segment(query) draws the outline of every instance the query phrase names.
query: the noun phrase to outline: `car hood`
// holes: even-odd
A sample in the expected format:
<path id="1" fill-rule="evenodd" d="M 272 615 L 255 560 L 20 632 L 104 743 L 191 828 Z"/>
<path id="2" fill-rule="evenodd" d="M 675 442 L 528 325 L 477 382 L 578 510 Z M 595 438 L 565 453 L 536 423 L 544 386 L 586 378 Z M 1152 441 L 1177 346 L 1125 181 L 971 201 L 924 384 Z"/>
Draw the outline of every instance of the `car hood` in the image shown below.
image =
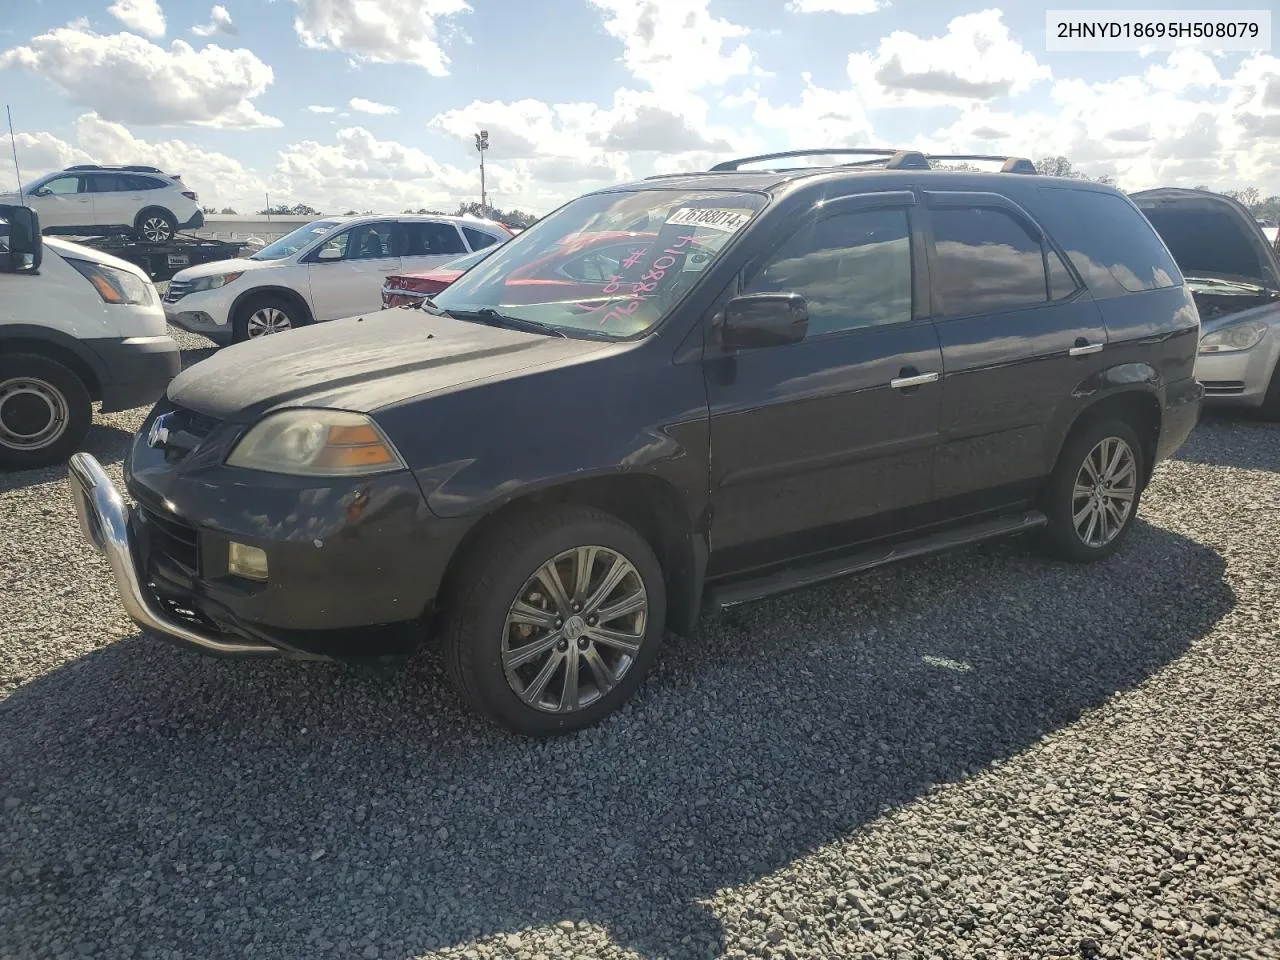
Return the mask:
<path id="1" fill-rule="evenodd" d="M 1228 197 L 1203 191 L 1172 188 L 1161 188 L 1130 194 L 1131 198 L 1154 225 L 1185 277 L 1208 277 L 1242 281 L 1280 291 L 1280 264 L 1252 214 L 1242 205 Z"/>
<path id="2" fill-rule="evenodd" d="M 225 421 L 250 422 L 275 409 L 287 407 L 325 407 L 368 413 L 418 397 L 544 365 L 567 362 L 617 347 L 607 342 L 562 338 L 492 327 L 414 311 L 396 310 L 310 326 L 229 347 L 181 372 L 170 384 L 166 396 L 176 404 Z"/>
<path id="3" fill-rule="evenodd" d="M 253 260 L 246 258 L 234 258 L 205 263 L 186 268 L 175 274 L 172 279 L 176 281 L 191 280 L 210 276 L 214 276 L 236 271 L 248 272 L 278 266 L 291 260 L 287 258 L 279 260 Z"/>

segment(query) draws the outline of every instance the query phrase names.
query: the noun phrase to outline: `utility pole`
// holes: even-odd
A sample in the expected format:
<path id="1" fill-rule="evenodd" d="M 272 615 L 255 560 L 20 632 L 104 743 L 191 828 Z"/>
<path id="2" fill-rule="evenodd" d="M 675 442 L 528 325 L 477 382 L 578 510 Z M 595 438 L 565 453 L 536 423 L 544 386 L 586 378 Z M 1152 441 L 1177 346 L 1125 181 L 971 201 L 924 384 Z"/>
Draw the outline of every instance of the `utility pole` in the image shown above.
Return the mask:
<path id="1" fill-rule="evenodd" d="M 485 182 L 484 155 L 489 145 L 489 132 L 486 130 L 481 130 L 475 137 L 475 145 L 480 158 L 481 198 L 482 213 L 487 214 L 488 209 Z"/>

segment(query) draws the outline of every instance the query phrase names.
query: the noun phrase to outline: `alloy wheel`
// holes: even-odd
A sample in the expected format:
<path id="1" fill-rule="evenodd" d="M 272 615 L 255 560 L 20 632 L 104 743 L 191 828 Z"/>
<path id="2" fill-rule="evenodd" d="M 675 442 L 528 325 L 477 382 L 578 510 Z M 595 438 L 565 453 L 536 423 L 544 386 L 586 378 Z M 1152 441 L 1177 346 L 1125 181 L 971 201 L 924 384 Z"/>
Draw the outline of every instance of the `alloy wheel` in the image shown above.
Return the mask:
<path id="1" fill-rule="evenodd" d="M 254 339 L 286 331 L 292 328 L 291 320 L 285 312 L 275 307 L 262 307 L 249 316 L 247 326 L 247 338 Z"/>
<path id="2" fill-rule="evenodd" d="M 1118 437 L 1107 437 L 1097 443 L 1085 457 L 1075 480 L 1072 497 L 1072 518 L 1075 531 L 1082 543 L 1091 548 L 1101 548 L 1112 542 L 1122 531 L 1131 514 L 1137 491 L 1137 462 L 1133 450 L 1126 441 Z"/>
<path id="3" fill-rule="evenodd" d="M 583 546 L 561 553 L 541 565 L 521 588 L 508 611 L 503 633 L 501 654 L 503 669 L 510 687 L 527 706 L 548 713 L 571 713 L 586 708 L 611 691 L 634 664 L 648 624 L 649 601 L 644 582 L 634 564 L 618 551 L 601 546 Z"/>
<path id="4" fill-rule="evenodd" d="M 168 241 L 172 236 L 172 232 L 169 222 L 163 217 L 154 216 L 145 219 L 142 228 L 143 237 L 152 243 Z"/>
<path id="5" fill-rule="evenodd" d="M 55 443 L 66 430 L 70 416 L 67 402 L 60 391 L 42 380 L 27 377 L 10 379 L 0 383 L 0 443 L 12 449 L 31 451 L 43 449 Z"/>

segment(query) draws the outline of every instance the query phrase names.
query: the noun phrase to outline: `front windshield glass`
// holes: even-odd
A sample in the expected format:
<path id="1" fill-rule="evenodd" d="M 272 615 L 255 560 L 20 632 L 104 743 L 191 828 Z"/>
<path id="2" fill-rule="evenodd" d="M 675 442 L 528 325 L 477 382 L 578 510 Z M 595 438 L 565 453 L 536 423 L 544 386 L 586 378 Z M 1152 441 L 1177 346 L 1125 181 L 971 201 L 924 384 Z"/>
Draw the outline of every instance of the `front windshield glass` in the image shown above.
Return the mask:
<path id="1" fill-rule="evenodd" d="M 249 258 L 255 260 L 277 260 L 289 257 L 338 226 L 338 221 L 322 220 L 310 223 L 276 240 L 264 247 Z"/>
<path id="2" fill-rule="evenodd" d="M 437 308 L 456 313 L 492 310 L 509 317 L 553 326 L 572 335 L 573 330 L 612 337 L 628 337 L 644 332 L 659 323 L 733 237 L 760 211 L 765 199 L 760 195 L 737 192 L 648 189 L 583 196 L 510 240 L 433 299 Z"/>

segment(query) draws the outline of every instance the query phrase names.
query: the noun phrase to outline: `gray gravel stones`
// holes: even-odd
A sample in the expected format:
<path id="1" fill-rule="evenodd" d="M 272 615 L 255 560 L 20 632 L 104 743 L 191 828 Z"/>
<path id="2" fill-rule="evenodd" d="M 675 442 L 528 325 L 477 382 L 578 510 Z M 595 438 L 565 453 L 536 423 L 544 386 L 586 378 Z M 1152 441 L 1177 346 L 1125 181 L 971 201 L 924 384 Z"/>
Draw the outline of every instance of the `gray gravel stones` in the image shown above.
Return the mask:
<path id="1" fill-rule="evenodd" d="M 0 958 L 443 957 L 461 958 L 908 957 L 1280 957 L 1280 585 L 1280 426 L 1210 417 L 1175 461 L 1160 467 L 1133 538 L 1111 562 L 1086 569 L 1049 562 L 1017 540 L 899 566 L 744 609 L 669 647 L 635 701 L 606 724 L 568 740 L 531 744 L 484 727 L 458 707 L 431 653 L 390 677 L 319 665 L 206 660 L 137 635 L 108 588 L 105 566 L 79 539 L 59 469 L 0 479 Z M 88 444 L 115 475 L 137 412 L 100 419 Z"/>

